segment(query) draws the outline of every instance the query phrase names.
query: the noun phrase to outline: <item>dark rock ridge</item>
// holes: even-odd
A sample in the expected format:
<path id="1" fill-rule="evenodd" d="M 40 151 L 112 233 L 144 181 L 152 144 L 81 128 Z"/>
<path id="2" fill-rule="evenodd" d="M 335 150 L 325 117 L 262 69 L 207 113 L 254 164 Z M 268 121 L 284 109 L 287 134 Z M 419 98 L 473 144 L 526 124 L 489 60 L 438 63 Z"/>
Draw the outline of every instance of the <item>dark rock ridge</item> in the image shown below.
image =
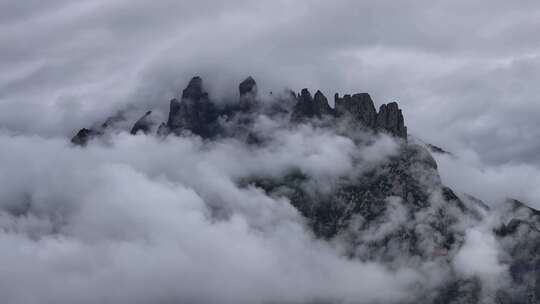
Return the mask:
<path id="1" fill-rule="evenodd" d="M 430 151 L 434 153 L 441 154 L 451 155 L 453 154 L 449 152 L 438 146 L 431 144 L 426 144 L 426 145 Z"/>
<path id="2" fill-rule="evenodd" d="M 110 129 L 115 128 L 117 125 L 125 120 L 124 114 L 121 112 L 117 113 L 117 114 L 107 118 L 102 124 L 88 128 L 82 128 L 71 138 L 71 142 L 75 145 L 82 146 L 86 146 L 89 141 L 93 139 L 104 135 L 106 131 Z"/>
<path id="3" fill-rule="evenodd" d="M 378 114 L 369 94 L 363 93 L 344 95 L 341 99 L 337 93 L 335 97 L 335 109 L 330 106 L 327 99 L 322 92 L 317 90 L 313 97 L 308 89 L 302 89 L 298 95 L 291 91 L 289 95 L 282 104 L 273 104 L 267 108 L 259 104 L 257 96 L 257 84 L 251 76 L 242 81 L 239 85 L 239 98 L 237 103 L 224 106 L 219 106 L 210 99 L 209 94 L 205 91 L 203 81 L 199 76 L 195 76 L 190 81 L 180 97 L 174 98 L 170 101 L 168 120 L 160 125 L 156 133 L 163 136 L 170 134 L 180 135 L 186 133 L 198 135 L 204 138 L 211 138 L 224 134 L 223 127 L 219 121 L 220 117 L 230 118 L 237 117 L 243 113 L 258 111 L 262 111 L 269 115 L 278 114 L 289 114 L 291 122 L 298 123 L 304 123 L 316 119 L 339 119 L 343 117 L 348 117 L 359 123 L 364 127 L 377 132 L 382 131 L 399 138 L 407 139 L 407 129 L 404 124 L 404 118 L 396 102 L 382 105 Z M 72 142 L 77 145 L 84 145 L 92 138 L 102 135 L 104 129 L 108 128 L 111 123 L 106 121 L 100 128 L 81 129 L 78 134 L 73 137 Z M 152 130 L 153 123 L 149 117 L 152 111 L 149 111 L 134 124 L 130 131 L 133 135 L 140 131 L 148 135 Z M 290 110 L 286 104 L 291 98 L 294 102 L 294 106 Z M 249 123 L 249 118 L 244 117 L 242 124 Z"/>
<path id="4" fill-rule="evenodd" d="M 216 121 L 218 117 L 218 113 L 214 103 L 209 100 L 208 93 L 203 90 L 203 82 L 201 78 L 197 76 L 192 78 L 187 87 L 183 90 L 181 100 L 175 98 L 170 101 L 170 110 L 168 120 L 166 124 L 169 131 L 178 135 L 185 131 L 189 131 L 194 134 L 204 137 L 211 137 Z"/>
<path id="5" fill-rule="evenodd" d="M 407 207 L 412 222 L 415 213 L 431 208 L 430 197 L 435 191 L 439 193 L 448 206 L 452 206 L 468 214 L 469 207 L 448 188 L 443 185 L 438 174 L 436 162 L 427 150 L 421 146 L 408 144 L 402 147 L 400 153 L 382 166 L 355 179 L 340 181 L 330 193 L 309 193 L 303 185 L 310 183 L 309 177 L 301 173 L 293 171 L 282 180 L 278 179 L 255 179 L 255 183 L 268 192 L 281 191 L 285 188 L 289 188 L 291 202 L 310 222 L 316 234 L 326 238 L 331 238 L 343 231 L 347 230 L 353 220 L 360 215 L 367 220 L 366 224 L 383 216 L 388 207 L 386 200 L 390 197 L 399 198 Z M 440 249 L 445 249 L 453 243 L 457 236 L 445 230 L 447 227 L 440 226 L 436 223 L 429 223 L 437 234 L 444 237 L 437 240 Z M 414 244 L 406 242 L 408 254 L 425 254 Z M 445 210 L 439 210 L 447 221 L 458 222 L 458 218 L 451 214 L 444 214 Z M 407 231 L 406 234 L 413 236 L 415 231 Z M 403 234 L 394 237 L 404 238 Z M 422 238 L 419 234 L 414 238 Z"/>
<path id="6" fill-rule="evenodd" d="M 348 116 L 361 123 L 364 127 L 369 128 L 375 131 L 383 131 L 394 136 L 405 139 L 407 138 L 407 128 L 405 127 L 403 115 L 396 102 L 382 105 L 378 113 L 375 108 L 373 101 L 368 93 L 359 93 L 351 95 L 345 95 L 340 99 L 339 94 L 335 94 L 335 110 L 330 107 L 326 98 L 319 90 L 313 99 L 307 89 L 303 89 L 301 93 L 298 97 L 298 101 L 291 116 L 292 122 L 302 122 L 314 118 L 322 118 L 325 116 L 332 116 L 339 117 Z"/>
<path id="7" fill-rule="evenodd" d="M 257 86 L 255 80 L 250 76 L 240 83 L 239 88 L 240 97 L 242 97 L 248 94 L 256 95 L 257 91 Z"/>
<path id="8" fill-rule="evenodd" d="M 335 102 L 335 108 L 338 115 L 350 115 L 355 118 L 362 122 L 364 125 L 372 128 L 376 127 L 377 116 L 377 112 L 374 105 L 373 101 L 368 93 L 361 93 L 352 95 L 344 95 L 341 99 L 337 93 L 336 93 L 334 98 Z"/>
<path id="9" fill-rule="evenodd" d="M 296 122 L 303 122 L 310 119 L 315 118 L 321 118 L 324 116 L 329 116 L 334 114 L 333 110 L 328 104 L 326 97 L 318 90 L 313 98 L 311 94 L 305 87 L 298 96 L 296 104 L 293 109 L 291 116 L 291 121 Z"/>
<path id="10" fill-rule="evenodd" d="M 540 211 L 531 208 L 519 201 L 510 198 L 502 207 L 506 222 L 499 226 L 494 231 L 502 247 L 503 251 L 507 254 L 504 263 L 509 266 L 509 271 L 513 285 L 512 290 L 503 290 L 499 292 L 499 303 L 540 303 Z"/>
<path id="11" fill-rule="evenodd" d="M 443 283 L 434 291 L 419 297 L 416 301 L 404 301 L 399 303 L 454 303 L 477 304 L 481 303 L 520 304 L 540 303 L 540 223 L 540 212 L 514 200 L 509 200 L 502 211 L 493 210 L 480 200 L 470 196 L 463 200 L 451 189 L 443 184 L 438 173 L 435 160 L 423 145 L 403 143 L 398 154 L 380 166 L 355 177 L 341 179 L 333 185 L 331 190 L 320 191 L 312 186 L 315 181 L 307 174 L 299 170 L 293 170 L 281 177 L 254 177 L 242 182 L 247 185 L 256 185 L 272 196 L 286 196 L 294 207 L 303 215 L 316 235 L 324 239 L 339 239 L 345 241 L 348 257 L 364 261 L 375 261 L 385 265 L 404 264 L 413 266 L 419 261 L 428 261 L 448 268 L 465 242 L 466 230 L 455 229 L 464 223 L 482 223 L 485 214 L 503 214 L 502 223 L 494 229 L 494 235 L 501 247 L 501 263 L 507 266 L 511 281 L 496 290 L 489 301 L 482 299 L 483 287 L 479 277 L 465 278 L 451 272 Z M 396 212 L 404 219 L 400 221 L 395 219 L 396 202 L 403 209 Z"/>
<path id="12" fill-rule="evenodd" d="M 101 135 L 104 133 L 95 130 L 93 129 L 81 128 L 73 138 L 72 136 L 71 142 L 76 145 L 82 146 L 86 146 L 86 145 L 91 139 Z"/>
<path id="13" fill-rule="evenodd" d="M 131 134 L 133 135 L 137 134 L 137 132 L 141 131 L 145 134 L 151 133 L 151 129 L 154 123 L 151 121 L 150 116 L 152 112 L 153 111 L 147 111 L 134 125 L 130 131 Z"/>
<path id="14" fill-rule="evenodd" d="M 239 95 L 240 93 L 239 107 L 241 111 L 249 111 L 254 110 L 257 106 L 256 98 L 257 94 L 257 86 L 255 80 L 250 76 L 239 84 Z"/>
<path id="15" fill-rule="evenodd" d="M 395 101 L 390 103 L 381 105 L 379 112 L 376 119 L 376 128 L 380 130 L 384 130 L 394 135 L 399 137 L 406 138 L 407 134 L 407 129 L 404 124 L 404 119 L 401 111 Z"/>

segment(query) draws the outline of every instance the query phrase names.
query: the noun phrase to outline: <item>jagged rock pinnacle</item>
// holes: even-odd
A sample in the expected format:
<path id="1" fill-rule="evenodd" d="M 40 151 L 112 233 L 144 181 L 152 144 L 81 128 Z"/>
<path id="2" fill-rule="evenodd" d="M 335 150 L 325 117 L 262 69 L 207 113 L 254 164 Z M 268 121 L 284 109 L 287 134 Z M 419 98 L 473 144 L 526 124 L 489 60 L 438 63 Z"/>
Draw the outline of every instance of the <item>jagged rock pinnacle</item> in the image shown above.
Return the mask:
<path id="1" fill-rule="evenodd" d="M 250 76 L 241 82 L 239 86 L 240 102 L 240 109 L 243 111 L 248 111 L 254 108 L 256 104 L 257 86 L 255 80 Z"/>
<path id="2" fill-rule="evenodd" d="M 339 117 L 339 115 L 350 114 L 355 118 L 359 120 L 367 127 L 374 128 L 376 123 L 377 113 L 373 101 L 368 93 L 359 93 L 352 95 L 346 95 L 341 99 L 337 93 L 335 96 L 335 105 L 336 113 Z"/>
<path id="3" fill-rule="evenodd" d="M 392 102 L 390 103 L 381 105 L 379 112 L 377 116 L 376 125 L 377 130 L 383 130 L 389 132 L 389 133 L 398 137 L 405 138 L 407 137 L 407 129 L 404 124 L 404 119 L 401 110 L 396 102 Z"/>
<path id="4" fill-rule="evenodd" d="M 198 76 L 194 76 L 190 81 L 187 87 L 183 90 L 182 95 L 182 99 L 200 100 L 200 99 L 208 96 L 208 94 L 207 93 L 203 91 L 203 84 L 202 79 Z"/>
<path id="5" fill-rule="evenodd" d="M 102 132 L 97 131 L 93 129 L 81 128 L 78 132 L 71 140 L 72 143 L 76 145 L 82 146 L 86 146 L 89 140 L 93 138 L 102 134 Z"/>
<path id="6" fill-rule="evenodd" d="M 313 106 L 315 114 L 315 115 L 319 116 L 326 115 L 332 115 L 333 111 L 331 107 L 329 106 L 327 98 L 326 98 L 322 92 L 318 90 L 315 94 L 314 97 L 314 102 Z"/>
<path id="7" fill-rule="evenodd" d="M 315 97 L 312 97 L 308 89 L 304 88 L 301 92 L 297 99 L 297 102 L 293 109 L 293 112 L 290 119 L 294 122 L 301 122 L 302 120 L 317 117 L 315 118 L 320 118 L 324 115 L 333 115 L 333 110 L 328 104 L 326 97 L 319 91 L 316 92 Z"/>
<path id="8" fill-rule="evenodd" d="M 106 130 L 110 128 L 114 128 L 116 124 L 117 124 L 125 120 L 124 114 L 123 112 L 119 112 L 114 115 L 107 118 L 105 122 L 100 125 L 96 125 L 90 128 L 84 128 L 79 130 L 76 135 L 72 137 L 71 142 L 76 145 L 84 146 L 93 138 L 98 137 L 104 135 Z"/>
<path id="9" fill-rule="evenodd" d="M 134 135 L 138 132 L 141 131 L 146 134 L 150 132 L 153 124 L 153 122 L 151 121 L 149 116 L 151 115 L 152 111 L 147 111 L 134 125 L 131 130 L 130 133 Z"/>
<path id="10" fill-rule="evenodd" d="M 313 98 L 308 89 L 303 89 L 297 98 L 297 102 L 293 110 L 291 117 L 291 121 L 298 122 L 315 117 L 320 118 L 324 115 L 334 115 L 338 117 L 347 115 L 360 122 L 366 127 L 378 131 L 384 131 L 394 136 L 407 139 L 407 129 L 404 124 L 404 119 L 401 111 L 396 102 L 389 103 L 381 106 L 379 113 L 377 113 L 374 103 L 371 97 L 368 93 L 358 93 L 351 95 L 347 94 L 340 98 L 339 94 L 335 94 L 335 109 L 332 109 L 328 104 L 326 97 L 318 90 Z"/>
<path id="11" fill-rule="evenodd" d="M 254 79 L 250 76 L 240 83 L 239 88 L 239 92 L 241 97 L 245 95 L 250 93 L 254 95 L 256 94 L 257 90 L 257 85 Z"/>
<path id="12" fill-rule="evenodd" d="M 371 97 L 368 93 L 358 93 L 341 97 L 335 93 L 335 109 L 331 108 L 326 97 L 318 89 L 313 97 L 307 88 L 302 89 L 298 95 L 292 91 L 286 91 L 282 99 L 283 103 L 275 103 L 269 107 L 259 104 L 256 97 L 257 85 L 253 77 L 249 76 L 239 84 L 238 88 L 240 96 L 238 103 L 226 106 L 213 104 L 205 90 L 202 77 L 196 76 L 191 79 L 179 98 L 173 98 L 170 102 L 169 116 L 166 123 L 161 124 L 157 130 L 158 135 L 165 135 L 171 133 L 178 135 L 185 132 L 199 135 L 204 138 L 211 138 L 224 131 L 224 125 L 219 122 L 218 117 L 222 117 L 226 120 L 232 117 L 242 117 L 242 119 L 235 119 L 236 123 L 250 123 L 253 119 L 247 114 L 259 113 L 259 111 L 266 111 L 273 114 L 280 113 L 285 114 L 290 113 L 290 120 L 295 123 L 304 122 L 313 118 L 318 119 L 325 117 L 339 120 L 341 116 L 347 116 L 358 122 L 365 127 L 374 131 L 381 131 L 400 138 L 407 139 L 407 130 L 401 110 L 395 102 L 382 105 L 378 114 Z M 72 142 L 79 145 L 84 145 L 91 137 L 103 134 L 103 130 L 114 124 L 117 118 L 111 117 L 100 127 L 79 130 L 78 134 L 73 137 Z M 135 122 L 130 132 L 134 134 L 141 130 L 145 133 L 150 132 L 154 122 L 149 118 L 151 110 Z"/>
<path id="13" fill-rule="evenodd" d="M 212 126 L 216 120 L 218 115 L 214 105 L 208 98 L 208 93 L 203 90 L 203 82 L 201 78 L 197 76 L 192 78 L 188 85 L 183 91 L 181 100 L 172 99 L 170 103 L 170 110 L 168 120 L 166 125 L 169 131 L 178 134 L 185 130 L 191 131 L 192 133 L 206 137 L 210 137 L 212 132 Z"/>

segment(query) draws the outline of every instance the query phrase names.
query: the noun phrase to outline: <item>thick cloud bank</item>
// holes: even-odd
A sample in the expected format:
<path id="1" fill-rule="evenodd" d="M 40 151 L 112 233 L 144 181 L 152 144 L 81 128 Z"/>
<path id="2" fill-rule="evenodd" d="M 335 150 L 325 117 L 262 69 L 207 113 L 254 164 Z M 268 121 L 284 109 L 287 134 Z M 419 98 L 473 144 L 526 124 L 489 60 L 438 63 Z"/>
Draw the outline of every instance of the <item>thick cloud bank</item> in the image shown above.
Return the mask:
<path id="1" fill-rule="evenodd" d="M 537 122 L 540 111 L 538 80 L 540 76 L 540 44 L 534 36 L 539 30 L 540 4 L 535 0 L 524 0 L 519 2 L 466 0 L 439 2 L 425 0 L 408 3 L 375 0 L 367 1 L 340 0 L 336 1 L 174 1 L 108 0 L 86 1 L 19 1 L 1 0 L 0 4 L 1 44 L 0 65 L 0 125 L 17 131 L 47 135 L 70 135 L 73 130 L 102 119 L 129 103 L 155 105 L 167 100 L 189 76 L 200 74 L 218 89 L 234 88 L 238 81 L 251 74 L 261 83 L 263 92 L 280 89 L 286 86 L 320 88 L 328 97 L 337 92 L 369 91 L 379 103 L 399 100 L 409 119 L 409 131 L 425 140 L 454 151 L 471 148 L 486 162 L 499 164 L 511 162 L 540 166 Z"/>
<path id="2" fill-rule="evenodd" d="M 66 139 L 1 133 L 0 211 L 0 293 L 4 303 L 369 303 L 394 303 L 414 301 L 434 293 L 457 276 L 466 280 L 481 280 L 483 301 L 493 300 L 499 288 L 509 288 L 507 281 L 494 281 L 493 276 L 508 277 L 507 266 L 500 261 L 500 248 L 491 231 L 501 221 L 491 216 L 479 223 L 446 202 L 438 191 L 439 178 L 421 165 L 414 170 L 430 195 L 428 208 L 421 209 L 410 218 L 408 204 L 398 197 L 388 197 L 386 212 L 364 230 L 357 230 L 366 220 L 360 217 L 343 233 L 329 241 L 316 237 L 305 219 L 284 194 L 268 193 L 253 184 L 244 184 L 245 179 L 262 176 L 279 179 L 296 170 L 306 175 L 310 181 L 303 185 L 308 193 L 333 193 L 334 185 L 344 178 L 353 178 L 378 168 L 400 153 L 400 142 L 386 135 L 357 130 L 352 138 L 339 133 L 342 127 L 322 128 L 315 124 L 290 125 L 286 120 L 260 115 L 255 119 L 253 129 L 265 136 L 265 145 L 249 145 L 235 137 L 204 140 L 194 135 L 178 136 L 133 135 L 119 130 L 92 140 L 84 147 L 75 146 Z M 441 239 L 447 237 L 432 226 L 439 214 L 444 214 L 445 229 L 457 235 L 459 241 L 441 254 Z M 405 228 L 422 237 L 417 254 L 411 254 L 409 240 L 394 240 Z"/>
<path id="3" fill-rule="evenodd" d="M 238 188 L 235 179 L 257 173 L 277 174 L 294 164 L 320 180 L 347 173 L 353 154 L 358 153 L 349 139 L 306 128 L 280 135 L 282 143 L 254 152 L 235 140 L 206 143 L 195 137 L 165 139 L 124 133 L 115 136 L 110 144 L 95 142 L 83 149 L 74 147 L 64 139 L 47 139 L 2 133 L 0 158 L 3 168 L 0 174 L 2 211 L 0 218 L 0 264 L 2 268 L 0 288 L 3 303 L 237 303 L 302 302 L 316 300 L 355 301 L 394 300 L 407 296 L 407 288 L 419 278 L 415 271 L 405 268 L 392 271 L 381 265 L 350 260 L 328 243 L 316 240 L 294 208 L 284 199 L 275 199 L 252 187 Z M 388 139 L 383 138 L 366 151 L 366 162 L 371 164 L 382 156 L 373 149 L 388 151 Z"/>
<path id="4" fill-rule="evenodd" d="M 481 161 L 480 157 L 474 152 L 470 150 L 464 150 L 457 156 L 436 154 L 437 159 L 442 177 L 447 184 L 460 191 L 473 195 L 493 204 L 498 204 L 508 198 L 512 198 L 527 202 L 536 209 L 540 209 L 540 172 L 538 167 L 525 164 L 511 163 L 496 165 L 488 165 Z"/>
<path id="5" fill-rule="evenodd" d="M 539 29 L 540 6 L 537 1 L 522 1 L 518 4 L 500 0 L 490 2 L 472 1 L 397 3 L 393 1 L 228 1 L 224 2 L 204 1 L 92 1 L 16 1 L 0 1 L 1 46 L 0 71 L 0 127 L 16 133 L 33 134 L 47 137 L 72 136 L 74 130 L 105 119 L 114 113 L 127 107 L 138 107 L 142 111 L 159 108 L 166 114 L 166 102 L 190 76 L 199 74 L 211 85 L 214 95 L 232 94 L 237 83 L 247 75 L 255 75 L 261 86 L 261 92 L 280 90 L 284 87 L 321 89 L 328 97 L 337 92 L 369 91 L 378 103 L 398 100 L 407 115 L 409 131 L 419 137 L 456 153 L 473 153 L 488 171 L 510 170 L 524 177 L 539 168 L 538 90 L 540 44 L 532 38 Z M 513 195 L 521 190 L 515 186 L 508 191 Z M 530 201 L 539 204 L 540 197 L 536 194 Z"/>
<path id="6" fill-rule="evenodd" d="M 0 1 L 0 159 L 0 302 L 10 304 L 57 303 L 404 303 L 435 298 L 442 287 L 460 281 L 459 291 L 472 297 L 471 303 L 499 301 L 501 290 L 524 296 L 540 279 L 529 273 L 522 276 L 527 284 L 512 285 L 511 268 L 515 248 L 523 249 L 522 263 L 536 262 L 536 251 L 527 246 L 538 240 L 538 228 L 511 221 L 515 211 L 525 223 L 533 217 L 529 211 L 498 209 L 490 213 L 469 194 L 495 208 L 509 196 L 540 207 L 538 140 L 540 45 L 532 37 L 539 31 L 540 6 L 537 1 L 521 1 L 518 5 L 500 0 L 489 2 L 470 1 L 398 3 L 394 1 L 126 1 Z M 313 233 L 310 220 L 292 205 L 287 191 L 266 191 L 251 181 L 258 177 L 281 179 L 296 171 L 308 177 L 301 190 L 321 196 L 332 194 L 338 184 L 372 172 L 400 155 L 403 142 L 382 134 L 309 124 L 290 125 L 288 120 L 255 114 L 253 128 L 267 143 L 252 146 L 236 136 L 209 141 L 193 135 L 179 136 L 130 135 L 126 130 L 148 109 L 157 121 L 166 121 L 169 101 L 192 75 L 202 75 L 214 102 L 237 101 L 237 83 L 251 73 L 259 81 L 259 101 L 271 103 L 282 87 L 321 89 L 324 93 L 369 91 L 379 104 L 399 99 L 410 133 L 452 151 L 454 155 L 436 154 L 440 177 L 429 154 L 411 169 L 427 192 L 426 207 L 412 211 L 407 197 L 389 195 L 384 201 L 386 208 L 372 222 L 358 215 L 334 238 L 326 240 Z M 119 112 L 126 118 L 101 138 L 93 139 L 84 149 L 68 142 L 77 130 L 99 124 Z M 442 184 L 451 186 L 463 200 L 463 205 L 452 205 L 445 199 Z M 410 247 L 410 234 L 418 238 Z"/>

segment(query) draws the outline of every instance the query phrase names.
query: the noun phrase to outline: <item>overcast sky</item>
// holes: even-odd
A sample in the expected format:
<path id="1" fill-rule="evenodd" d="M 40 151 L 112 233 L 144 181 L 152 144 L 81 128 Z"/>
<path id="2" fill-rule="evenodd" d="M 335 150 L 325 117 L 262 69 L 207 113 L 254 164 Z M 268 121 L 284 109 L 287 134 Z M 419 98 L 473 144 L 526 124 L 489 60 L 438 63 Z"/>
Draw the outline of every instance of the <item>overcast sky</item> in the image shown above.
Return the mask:
<path id="1" fill-rule="evenodd" d="M 486 201 L 489 205 L 512 196 L 540 209 L 540 85 L 540 2 L 536 0 L 371 1 L 287 0 L 258 1 L 104 0 L 82 1 L 54 0 L 0 0 L 0 243 L 0 292 L 2 303 L 16 304 L 41 303 L 310 303 L 328 299 L 341 303 L 383 302 L 415 297 L 422 288 L 436 287 L 455 270 L 465 276 L 479 275 L 483 284 L 500 283 L 506 268 L 497 260 L 498 247 L 490 218 L 471 228 L 467 218 L 459 218 L 466 242 L 451 262 L 453 270 L 409 257 L 397 247 L 396 255 L 404 258 L 391 271 L 381 264 L 346 259 L 343 244 L 316 240 L 298 211 L 284 198 L 271 196 L 254 187 L 239 187 L 238 180 L 256 175 L 278 176 L 296 167 L 313 179 L 311 186 L 323 192 L 330 182 L 371 170 L 399 150 L 394 139 L 378 135 L 369 145 L 359 146 L 349 138 L 307 125 L 290 128 L 282 121 L 258 116 L 254 129 L 269 136 L 273 144 L 253 149 L 232 138 L 207 143 L 195 136 L 162 138 L 118 132 L 81 148 L 67 144 L 78 129 L 98 123 L 124 109 L 137 116 L 150 109 L 164 120 L 171 98 L 181 92 L 193 75 L 201 75 L 214 101 L 237 95 L 238 83 L 250 74 L 257 80 L 260 95 L 286 88 L 322 90 L 332 103 L 334 93 L 370 92 L 377 105 L 397 100 L 404 112 L 410 135 L 453 152 L 454 156 L 436 155 L 442 181 L 460 194 L 469 193 Z M 365 236 L 381 240 L 408 222 L 403 205 L 395 197 L 383 221 Z M 436 195 L 429 200 L 435 213 L 439 207 Z M 435 236 L 428 229 L 422 243 Z M 223 218 L 213 215 L 223 210 Z"/>
<path id="2" fill-rule="evenodd" d="M 332 100 L 333 93 L 370 92 L 377 105 L 398 99 L 411 134 L 456 153 L 469 153 L 484 164 L 498 166 L 510 164 L 540 167 L 540 103 L 538 99 L 540 95 L 540 39 L 536 38 L 540 28 L 540 5 L 537 0 L 509 1 L 504 0 L 408 1 L 176 1 L 103 0 L 85 1 L 3 1 L 0 5 L 0 126 L 16 133 L 35 134 L 48 137 L 70 137 L 77 129 L 102 120 L 128 104 L 165 110 L 169 99 L 184 87 L 191 76 L 199 74 L 205 78 L 214 96 L 235 92 L 238 83 L 247 75 L 254 75 L 263 93 L 287 87 L 298 90 L 306 86 L 314 91 L 319 88 Z"/>

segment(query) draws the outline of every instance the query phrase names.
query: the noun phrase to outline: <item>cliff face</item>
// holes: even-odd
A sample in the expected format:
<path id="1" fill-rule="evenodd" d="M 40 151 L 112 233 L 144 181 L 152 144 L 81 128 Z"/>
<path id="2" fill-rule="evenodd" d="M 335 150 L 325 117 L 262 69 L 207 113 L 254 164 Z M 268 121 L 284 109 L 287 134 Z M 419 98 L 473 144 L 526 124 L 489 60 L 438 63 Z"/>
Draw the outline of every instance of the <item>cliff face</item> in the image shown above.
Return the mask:
<path id="1" fill-rule="evenodd" d="M 378 114 L 369 93 L 360 93 L 339 97 L 339 93 L 335 95 L 335 108 L 330 107 L 328 100 L 321 91 L 317 91 L 313 97 L 308 89 L 304 87 L 298 95 L 293 92 L 284 99 L 293 100 L 294 105 L 292 110 L 273 104 L 273 110 L 281 113 L 286 112 L 290 115 L 291 123 L 304 123 L 314 119 L 351 119 L 359 123 L 365 128 L 377 132 L 384 132 L 398 138 L 407 139 L 407 130 L 401 110 L 396 102 L 381 105 Z M 179 98 L 173 98 L 170 102 L 168 120 L 159 127 L 157 133 L 163 135 L 171 133 L 178 135 L 187 132 L 206 138 L 214 137 L 222 132 L 217 119 L 221 116 L 232 117 L 247 112 L 261 110 L 261 106 L 257 101 L 257 84 L 253 78 L 249 77 L 240 83 L 238 104 L 225 107 L 220 107 L 210 100 L 209 95 L 205 90 L 203 80 L 197 76 L 191 79 Z M 77 145 L 85 145 L 87 141 L 103 133 L 105 123 L 103 128 L 80 129 L 81 133 L 74 136 L 72 142 Z M 145 133 L 150 133 L 154 123 L 149 119 L 151 111 L 149 111 L 134 124 L 131 130 L 132 135 L 141 130 Z"/>
<path id="2" fill-rule="evenodd" d="M 437 147 L 421 145 L 409 140 L 402 111 L 396 102 L 381 105 L 378 112 L 369 94 L 335 95 L 335 108 L 331 107 L 322 92 L 318 91 L 312 96 L 308 89 L 302 89 L 299 95 L 292 91 L 273 97 L 274 103 L 266 104 L 259 100 L 256 81 L 251 76 L 241 82 L 238 88 L 239 97 L 236 102 L 221 104 L 212 101 L 200 77 L 194 77 L 178 97 L 171 100 L 168 119 L 155 131 L 148 111 L 131 128 L 131 134 L 156 134 L 160 136 L 199 136 L 208 141 L 231 137 L 242 141 L 255 149 L 273 144 L 271 136 L 257 129 L 254 122 L 261 116 L 287 128 L 300 128 L 305 125 L 351 139 L 358 150 L 369 149 L 375 138 L 389 136 L 397 147 L 395 153 L 379 163 L 369 164 L 353 157 L 351 174 L 334 178 L 322 187 L 306 172 L 294 167 L 280 175 L 257 174 L 239 179 L 238 184 L 247 187 L 254 186 L 273 197 L 284 197 L 304 216 L 307 224 L 317 238 L 324 240 L 345 240 L 347 255 L 352 259 L 380 262 L 392 269 L 397 263 L 413 268 L 430 263 L 446 271 L 449 277 L 434 288 L 424 290 L 421 297 L 404 303 L 480 303 L 487 292 L 495 303 L 540 303 L 540 213 L 516 201 L 509 201 L 503 211 L 492 210 L 478 199 L 458 195 L 441 181 L 436 162 L 429 151 L 449 153 Z M 501 245 L 510 274 L 510 282 L 487 291 L 478 277 L 462 277 L 454 269 L 453 262 L 466 242 L 468 228 L 483 223 L 487 215 L 500 218 L 493 229 L 493 235 Z M 71 141 L 82 146 L 112 126 L 110 122 L 96 129 L 82 129 Z"/>
<path id="3" fill-rule="evenodd" d="M 153 122 L 150 118 L 150 116 L 152 113 L 152 111 L 148 111 L 138 120 L 136 122 L 131 129 L 130 132 L 133 136 L 139 132 L 143 132 L 145 134 L 151 133 L 151 129 L 154 123 Z"/>
<path id="4" fill-rule="evenodd" d="M 359 122 L 365 127 L 377 131 L 383 131 L 394 136 L 405 139 L 407 138 L 407 128 L 405 127 L 403 115 L 396 102 L 382 105 L 378 113 L 375 108 L 373 101 L 368 93 L 359 93 L 351 95 L 345 95 L 340 98 L 338 93 L 335 96 L 335 108 L 333 109 L 329 106 L 327 98 L 318 90 L 313 98 L 307 88 L 303 89 L 297 99 L 298 100 L 291 116 L 292 122 L 301 122 L 307 119 L 318 118 L 322 118 L 326 116 L 330 116 L 338 118 L 343 117 L 348 117 Z"/>
<path id="5" fill-rule="evenodd" d="M 178 134 L 186 130 L 203 137 L 211 137 L 218 115 L 215 105 L 209 100 L 208 93 L 203 90 L 203 80 L 199 77 L 194 77 L 189 83 L 182 93 L 181 100 L 173 99 L 170 103 L 170 108 L 169 117 L 166 125 L 170 132 Z"/>
<path id="6" fill-rule="evenodd" d="M 296 122 L 304 122 L 307 120 L 314 118 L 323 118 L 323 116 L 334 116 L 334 111 L 328 104 L 326 97 L 318 90 L 313 98 L 311 94 L 307 89 L 302 89 L 301 93 L 298 95 L 296 104 L 291 115 L 291 121 Z"/>
<path id="7" fill-rule="evenodd" d="M 359 93 L 361 94 L 345 95 L 341 99 L 337 93 L 334 98 L 335 102 L 335 108 L 338 115 L 350 115 L 359 120 L 364 124 L 372 128 L 376 128 L 377 113 L 373 102 L 369 94 L 365 93 Z"/>

